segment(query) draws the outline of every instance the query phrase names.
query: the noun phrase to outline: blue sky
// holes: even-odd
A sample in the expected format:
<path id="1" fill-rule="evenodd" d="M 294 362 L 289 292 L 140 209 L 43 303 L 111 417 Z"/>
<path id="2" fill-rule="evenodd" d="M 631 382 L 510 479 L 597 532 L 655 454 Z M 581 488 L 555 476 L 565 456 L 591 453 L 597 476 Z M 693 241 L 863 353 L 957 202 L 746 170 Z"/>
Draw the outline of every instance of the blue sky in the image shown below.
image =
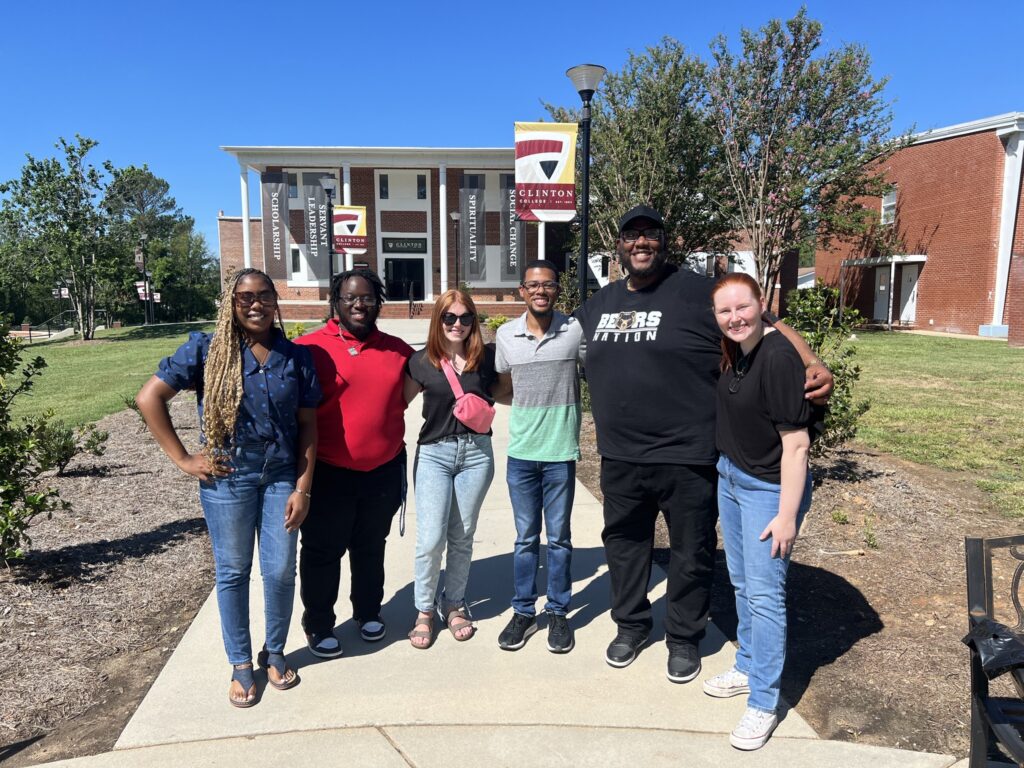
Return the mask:
<path id="1" fill-rule="evenodd" d="M 216 249 L 216 213 L 240 214 L 237 164 L 217 147 L 227 145 L 512 146 L 513 121 L 542 118 L 541 101 L 579 104 L 564 70 L 584 61 L 619 70 L 630 50 L 641 50 L 668 34 L 702 57 L 719 32 L 736 42 L 741 27 L 758 27 L 771 17 L 791 18 L 800 2 L 702 2 L 649 0 L 637 5 L 619 2 L 560 3 L 406 2 L 288 4 L 279 2 L 84 3 L 59 1 L 9 3 L 3 13 L 0 54 L 6 66 L 0 123 L 0 180 L 17 176 L 27 154 L 49 156 L 58 137 L 79 133 L 101 142 L 91 155 L 97 165 L 106 158 L 120 166 L 144 163 L 171 184 L 172 193 Z M 969 10 L 961 2 L 808 1 L 809 14 L 823 23 L 828 48 L 855 41 L 868 47 L 876 77 L 888 76 L 896 129 L 927 129 L 1024 109 L 1024 79 L 1020 75 L 1019 26 L 997 6 Z"/>

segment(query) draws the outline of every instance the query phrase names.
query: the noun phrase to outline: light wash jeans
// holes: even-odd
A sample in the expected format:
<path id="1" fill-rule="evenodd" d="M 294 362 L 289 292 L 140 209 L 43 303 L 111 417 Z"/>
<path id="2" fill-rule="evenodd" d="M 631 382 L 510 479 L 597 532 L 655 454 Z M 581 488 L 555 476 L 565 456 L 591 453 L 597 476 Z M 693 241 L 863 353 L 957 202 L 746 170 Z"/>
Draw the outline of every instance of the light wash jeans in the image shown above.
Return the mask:
<path id="1" fill-rule="evenodd" d="M 472 556 L 473 540 L 480 509 L 494 474 L 494 464 L 490 435 L 464 434 L 418 447 L 414 467 L 414 486 L 416 506 L 415 604 L 418 611 L 432 611 L 439 582 L 441 558 L 447 547 L 444 589 L 440 599 L 442 611 L 464 605 L 466 589 Z"/>
<path id="2" fill-rule="evenodd" d="M 790 558 L 771 558 L 772 539 L 759 540 L 760 535 L 778 512 L 781 486 L 746 474 L 723 453 L 719 458 L 718 506 L 729 575 L 734 588 L 736 599 L 738 648 L 734 668 L 748 675 L 750 692 L 747 704 L 751 708 L 774 713 L 777 709 L 786 651 L 786 578 Z M 811 476 L 809 471 L 797 518 L 798 529 L 811 502 Z"/>
<path id="3" fill-rule="evenodd" d="M 200 483 L 200 499 L 210 534 L 215 562 L 216 590 L 224 645 L 230 664 L 244 664 L 253 660 L 249 621 L 249 585 L 254 541 L 258 536 L 260 565 L 264 590 L 267 651 L 284 653 L 292 611 L 295 579 L 297 531 L 290 534 L 283 528 L 286 502 L 295 485 L 295 462 L 269 461 L 261 445 L 257 448 L 242 447 L 236 450 L 230 462 L 235 471 L 228 476 Z"/>
<path id="4" fill-rule="evenodd" d="M 530 461 L 507 457 L 507 481 L 517 533 L 513 561 L 515 595 L 512 601 L 514 612 L 524 615 L 535 616 L 538 593 L 536 582 L 539 563 L 540 535 L 543 520 L 546 532 L 547 558 L 547 599 L 545 611 L 564 616 L 568 613 L 572 586 L 571 568 L 572 552 L 570 517 L 574 500 L 576 461 L 552 462 Z"/>

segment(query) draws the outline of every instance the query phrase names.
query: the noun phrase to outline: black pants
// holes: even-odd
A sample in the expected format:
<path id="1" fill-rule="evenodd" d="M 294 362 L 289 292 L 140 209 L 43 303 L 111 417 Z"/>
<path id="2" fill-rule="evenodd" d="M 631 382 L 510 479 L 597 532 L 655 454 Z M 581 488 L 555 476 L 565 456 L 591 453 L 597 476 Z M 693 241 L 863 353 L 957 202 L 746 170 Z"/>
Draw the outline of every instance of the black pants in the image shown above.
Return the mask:
<path id="1" fill-rule="evenodd" d="M 326 634 L 334 629 L 336 618 L 334 607 L 338 597 L 341 559 L 348 552 L 351 575 L 351 600 L 354 618 L 361 622 L 372 620 L 379 616 L 384 590 L 384 562 L 386 541 L 395 513 L 400 508 L 405 477 L 406 456 L 404 449 L 392 460 L 370 471 L 363 472 L 341 468 L 318 461 L 315 469 L 309 515 L 301 526 L 300 593 L 304 608 L 301 624 L 307 633 Z"/>
<path id="2" fill-rule="evenodd" d="M 666 640 L 668 644 L 695 643 L 703 637 L 709 611 L 716 542 L 717 497 L 716 493 L 717 475 L 714 465 L 637 464 L 604 458 L 601 464 L 601 484 L 605 525 L 602 535 L 610 574 L 612 617 L 621 631 L 636 636 L 649 634 L 653 625 L 648 591 L 657 512 L 662 509 L 669 529 L 670 557 L 667 578 Z"/>

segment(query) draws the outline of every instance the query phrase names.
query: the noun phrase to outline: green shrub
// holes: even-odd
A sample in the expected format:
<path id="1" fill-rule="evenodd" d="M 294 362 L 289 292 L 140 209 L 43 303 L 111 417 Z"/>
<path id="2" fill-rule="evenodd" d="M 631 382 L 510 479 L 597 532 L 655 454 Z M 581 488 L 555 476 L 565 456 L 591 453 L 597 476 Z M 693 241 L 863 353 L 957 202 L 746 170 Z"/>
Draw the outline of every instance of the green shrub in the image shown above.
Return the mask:
<path id="1" fill-rule="evenodd" d="M 288 339 L 294 339 L 305 334 L 306 332 L 306 326 L 302 323 L 296 323 L 287 329 L 286 335 Z"/>
<path id="2" fill-rule="evenodd" d="M 8 335 L 9 326 L 6 320 L 0 317 L 0 559 L 6 561 L 24 557 L 24 547 L 31 543 L 27 530 L 33 519 L 44 513 L 48 518 L 55 510 L 66 509 L 71 506 L 60 499 L 57 490 L 51 487 L 42 487 L 38 481 L 41 470 L 36 459 L 37 433 L 45 423 L 43 416 L 29 422 L 14 423 L 11 413 L 12 403 L 17 396 L 30 390 L 34 379 L 47 365 L 41 356 L 23 364 L 21 360 L 21 343 Z"/>
<path id="3" fill-rule="evenodd" d="M 61 475 L 74 457 L 81 453 L 88 453 L 98 457 L 104 454 L 109 433 L 97 429 L 93 423 L 73 429 L 60 420 L 53 420 L 53 412 L 49 411 L 35 428 L 36 445 L 34 454 L 40 471 L 56 470 L 57 475 Z"/>
<path id="4" fill-rule="evenodd" d="M 121 399 L 126 408 L 130 409 L 136 414 L 140 421 L 140 426 L 138 432 L 141 433 L 148 431 L 148 425 L 138 405 L 135 394 L 122 394 Z"/>
<path id="5" fill-rule="evenodd" d="M 503 315 L 497 315 L 495 316 L 489 316 L 483 321 L 485 326 L 489 329 L 495 332 L 503 325 L 511 320 Z"/>
<path id="6" fill-rule="evenodd" d="M 812 453 L 820 454 L 836 447 L 855 436 L 859 419 L 869 408 L 869 402 L 854 400 L 853 386 L 860 376 L 860 367 L 853 361 L 857 350 L 851 342 L 852 330 L 859 320 L 859 313 L 853 308 L 844 308 L 840 319 L 839 290 L 820 283 L 813 288 L 793 291 L 789 293 L 786 323 L 801 333 L 818 356 L 832 372 L 835 380 L 835 388 L 830 399 L 824 432 L 815 443 Z"/>

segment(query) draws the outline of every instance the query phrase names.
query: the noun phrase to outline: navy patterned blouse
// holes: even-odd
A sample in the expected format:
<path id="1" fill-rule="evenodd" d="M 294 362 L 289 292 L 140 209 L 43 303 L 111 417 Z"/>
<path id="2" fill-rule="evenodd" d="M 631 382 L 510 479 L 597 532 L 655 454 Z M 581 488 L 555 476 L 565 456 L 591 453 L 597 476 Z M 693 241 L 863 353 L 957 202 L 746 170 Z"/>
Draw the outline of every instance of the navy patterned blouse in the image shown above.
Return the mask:
<path id="1" fill-rule="evenodd" d="M 298 421 L 297 414 L 299 408 L 317 408 L 321 399 L 321 391 L 309 349 L 292 343 L 278 329 L 274 328 L 272 345 L 265 363 L 261 366 L 247 345 L 243 345 L 243 394 L 237 419 L 234 446 L 239 447 L 262 447 L 269 459 L 289 462 L 297 460 Z M 194 389 L 197 393 L 200 426 L 203 418 L 203 374 L 212 334 L 193 332 L 174 354 L 161 360 L 156 376 L 175 390 Z"/>

